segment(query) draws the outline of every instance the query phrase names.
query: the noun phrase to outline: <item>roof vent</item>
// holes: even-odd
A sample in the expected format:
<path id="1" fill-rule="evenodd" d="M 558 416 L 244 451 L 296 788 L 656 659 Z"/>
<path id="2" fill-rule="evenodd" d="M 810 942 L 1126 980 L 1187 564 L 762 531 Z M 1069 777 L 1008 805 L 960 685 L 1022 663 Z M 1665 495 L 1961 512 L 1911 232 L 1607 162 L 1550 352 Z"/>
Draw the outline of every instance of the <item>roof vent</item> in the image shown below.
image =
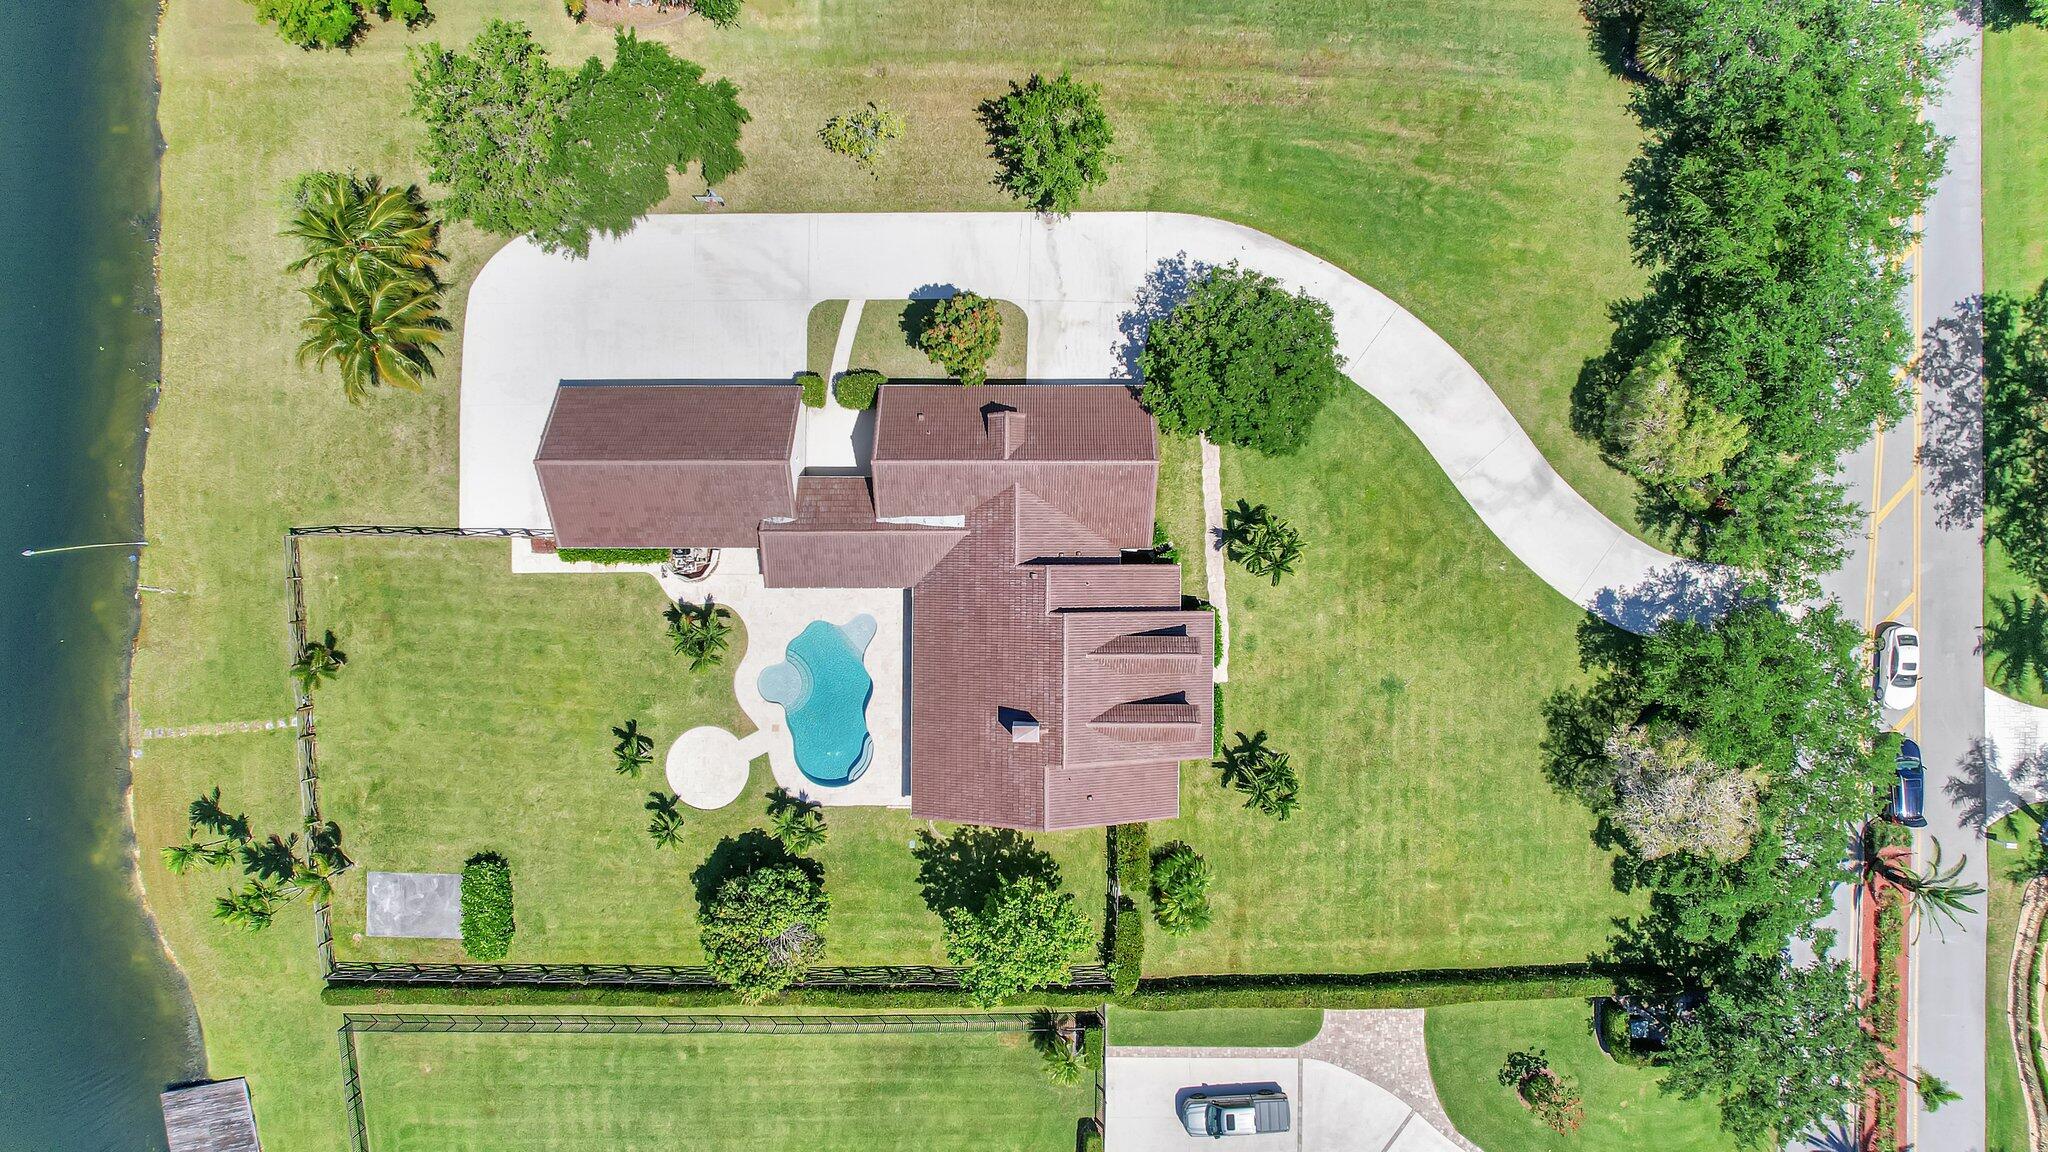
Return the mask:
<path id="1" fill-rule="evenodd" d="M 1012 744 L 1035 744 L 1040 742 L 1041 730 L 1039 723 L 1031 713 L 1020 709 L 1008 708 L 998 708 L 998 723 L 1007 730 Z"/>

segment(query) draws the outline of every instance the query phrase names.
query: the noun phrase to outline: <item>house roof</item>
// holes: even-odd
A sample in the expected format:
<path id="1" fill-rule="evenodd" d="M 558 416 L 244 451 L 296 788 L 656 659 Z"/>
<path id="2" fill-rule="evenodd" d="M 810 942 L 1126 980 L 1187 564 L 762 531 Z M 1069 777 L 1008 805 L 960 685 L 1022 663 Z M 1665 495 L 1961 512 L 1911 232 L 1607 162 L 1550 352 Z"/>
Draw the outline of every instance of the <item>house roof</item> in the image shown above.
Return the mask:
<path id="1" fill-rule="evenodd" d="M 1180 569 L 1171 565 L 1123 565 L 1112 554 L 1088 560 L 1043 562 L 1018 545 L 1056 509 L 1016 484 L 969 512 L 966 534 L 912 592 L 911 777 L 912 813 L 919 817 L 1023 828 L 1053 829 L 1170 818 L 1178 814 L 1179 762 L 1209 754 L 1213 719 L 1213 617 L 1205 611 L 1180 609 Z"/>
<path id="2" fill-rule="evenodd" d="M 889 385 L 881 389 L 871 466 L 877 511 L 882 518 L 957 515 L 1020 483 L 1114 549 L 1150 547 L 1157 478 L 1157 426 L 1128 384 L 1111 384 Z"/>
<path id="3" fill-rule="evenodd" d="M 558 544 L 567 547 L 756 547 L 762 521 L 793 516 L 795 501 L 790 457 L 797 423 L 798 391 L 794 386 L 767 384 L 638 383 L 624 384 L 564 382 L 559 388 L 534 462 Z"/>
<path id="4" fill-rule="evenodd" d="M 965 529 L 877 523 L 866 476 L 806 476 L 797 483 L 797 516 L 790 522 L 763 524 L 760 529 L 761 567 L 766 587 L 908 588 L 914 585 L 965 536 Z"/>

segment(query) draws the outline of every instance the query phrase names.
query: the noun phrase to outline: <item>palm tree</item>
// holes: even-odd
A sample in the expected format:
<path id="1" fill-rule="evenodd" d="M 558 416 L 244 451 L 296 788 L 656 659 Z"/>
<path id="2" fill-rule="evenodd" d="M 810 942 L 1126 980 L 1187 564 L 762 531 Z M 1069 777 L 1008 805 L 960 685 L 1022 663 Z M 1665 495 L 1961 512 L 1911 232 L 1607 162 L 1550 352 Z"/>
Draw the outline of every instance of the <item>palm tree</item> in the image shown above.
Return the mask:
<path id="1" fill-rule="evenodd" d="M 648 827 L 649 834 L 658 847 L 673 847 L 681 842 L 684 823 L 677 806 L 677 797 L 661 792 L 651 792 L 644 808 L 653 814 Z"/>
<path id="2" fill-rule="evenodd" d="M 341 848 L 342 833 L 338 823 L 329 820 L 309 828 L 307 840 L 308 859 L 317 861 L 325 873 L 338 874 L 349 869 L 353 862 Z"/>
<path id="3" fill-rule="evenodd" d="M 301 864 L 297 851 L 297 834 L 286 837 L 273 833 L 263 842 L 245 844 L 241 851 L 245 871 L 259 879 L 287 882 L 299 871 Z"/>
<path id="4" fill-rule="evenodd" d="M 702 605 L 678 602 L 670 606 L 665 615 L 675 652 L 690 657 L 692 671 L 720 663 L 729 644 L 731 626 L 728 611 L 707 599 Z"/>
<path id="5" fill-rule="evenodd" d="M 1915 1085 L 1922 1102 L 1930 1112 L 1938 1111 L 1944 1105 L 1958 1101 L 1962 1098 L 1961 1093 L 1937 1076 L 1923 1069 L 1918 1069 L 1915 1079 Z"/>
<path id="6" fill-rule="evenodd" d="M 1949 868 L 1942 868 L 1942 847 L 1938 840 L 1930 839 L 1931 850 L 1926 872 L 1919 872 L 1881 854 L 1872 854 L 1870 869 L 1907 892 L 1916 913 L 1916 933 L 1929 923 L 1936 927 L 1938 936 L 1945 936 L 1944 923 L 1960 925 L 1962 916 L 1972 913 L 1967 898 L 1984 894 L 1984 886 L 1958 880 L 1968 863 L 1967 854 Z"/>
<path id="7" fill-rule="evenodd" d="M 221 792 L 217 785 L 211 792 L 200 796 L 188 806 L 189 829 L 196 830 L 203 827 L 231 841 L 246 842 L 252 835 L 246 815 L 228 813 L 220 803 Z"/>
<path id="8" fill-rule="evenodd" d="M 250 931 L 258 931 L 272 923 L 279 891 L 262 880 L 254 880 L 243 889 L 217 898 L 214 915 L 222 921 L 239 925 Z"/>
<path id="9" fill-rule="evenodd" d="M 651 762 L 652 739 L 638 731 L 636 719 L 629 719 L 622 725 L 611 728 L 612 733 L 618 740 L 613 752 L 617 758 L 616 771 L 623 775 L 637 777 L 643 767 Z"/>
<path id="10" fill-rule="evenodd" d="M 1271 749 L 1267 744 L 1267 733 L 1263 729 L 1250 737 L 1237 732 L 1237 744 L 1227 749 L 1218 764 L 1224 785 L 1234 788 L 1247 796 L 1246 806 L 1283 820 L 1287 819 L 1298 805 L 1298 780 L 1288 754 Z"/>
<path id="11" fill-rule="evenodd" d="M 771 836 L 790 852 L 800 854 L 815 848 L 825 841 L 827 833 L 821 805 L 815 801 L 793 795 L 780 787 L 768 794 L 767 812 Z"/>
<path id="12" fill-rule="evenodd" d="M 333 271 L 359 286 L 396 278 L 433 282 L 432 264 L 444 258 L 437 248 L 437 227 L 430 218 L 416 188 L 384 188 L 377 176 L 362 178 L 349 174 L 325 172 L 312 175 L 301 190 L 298 210 L 283 234 L 299 239 L 306 254 L 287 268 L 294 273 L 316 265 L 322 272 Z"/>
<path id="13" fill-rule="evenodd" d="M 336 634 L 330 629 L 319 639 L 307 640 L 290 672 L 300 685 L 302 691 L 310 694 L 317 685 L 333 679 L 347 662 L 347 655 L 338 648 Z"/>
<path id="14" fill-rule="evenodd" d="M 435 375 L 430 355 L 439 353 L 439 341 L 451 326 L 440 314 L 439 288 L 414 277 L 390 277 L 363 285 L 332 269 L 325 269 L 306 293 L 314 311 L 300 325 L 308 334 L 297 350 L 298 362 L 323 368 L 332 360 L 341 370 L 344 398 L 357 405 L 383 385 L 419 392 L 423 380 Z"/>
<path id="15" fill-rule="evenodd" d="M 1227 558 L 1244 566 L 1250 574 L 1267 576 L 1276 587 L 1283 575 L 1291 574 L 1300 558 L 1302 550 L 1300 535 L 1289 523 L 1274 516 L 1264 504 L 1253 506 L 1241 498 L 1235 507 L 1226 513 L 1226 522 L 1222 537 Z"/>

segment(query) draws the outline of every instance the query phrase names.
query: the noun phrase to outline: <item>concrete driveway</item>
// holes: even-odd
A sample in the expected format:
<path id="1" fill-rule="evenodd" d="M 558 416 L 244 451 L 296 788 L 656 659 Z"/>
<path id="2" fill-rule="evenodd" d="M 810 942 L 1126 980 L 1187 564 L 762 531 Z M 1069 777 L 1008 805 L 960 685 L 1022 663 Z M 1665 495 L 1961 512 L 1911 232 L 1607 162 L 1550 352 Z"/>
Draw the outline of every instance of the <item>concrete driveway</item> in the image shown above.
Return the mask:
<path id="1" fill-rule="evenodd" d="M 1320 1060 L 1295 1057 L 1112 1056 L 1107 1060 L 1106 1152 L 1177 1152 L 1221 1146 L 1213 1139 L 1188 1136 L 1179 1119 L 1179 1105 L 1191 1088 L 1216 1092 L 1253 1086 L 1278 1086 L 1290 1099 L 1292 1117 L 1290 1132 L 1230 1139 L 1229 1152 L 1285 1149 L 1294 1152 L 1458 1152 L 1458 1148 L 1391 1093 L 1355 1074 Z"/>

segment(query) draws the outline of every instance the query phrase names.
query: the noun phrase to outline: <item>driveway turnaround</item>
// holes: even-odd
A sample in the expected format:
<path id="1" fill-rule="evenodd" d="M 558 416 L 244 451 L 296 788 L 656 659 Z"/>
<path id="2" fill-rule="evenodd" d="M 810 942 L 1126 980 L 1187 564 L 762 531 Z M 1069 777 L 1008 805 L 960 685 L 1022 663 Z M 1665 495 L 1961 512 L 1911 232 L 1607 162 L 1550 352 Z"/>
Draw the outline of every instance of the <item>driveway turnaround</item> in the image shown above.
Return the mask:
<path id="1" fill-rule="evenodd" d="M 1274 1055 L 1255 1057 L 1158 1055 L 1146 1056 L 1111 1055 L 1107 1061 L 1106 1152 L 1180 1152 L 1213 1146 L 1213 1138 L 1188 1136 L 1179 1117 L 1181 1103 L 1194 1090 L 1216 1095 L 1233 1091 L 1277 1087 L 1289 1097 L 1291 1116 L 1289 1132 L 1231 1138 L 1229 1148 L 1260 1152 L 1458 1152 L 1458 1148 L 1391 1093 L 1356 1074 L 1320 1060 L 1298 1057 L 1279 1050 Z"/>
<path id="2" fill-rule="evenodd" d="M 1621 626 L 1640 631 L 1720 586 L 1720 573 L 1651 548 L 1599 513 L 1554 471 L 1488 385 L 1448 343 L 1381 293 L 1331 263 L 1255 230 L 1206 217 L 1158 213 L 1084 213 L 1054 222 L 1021 213 L 653 215 L 623 237 L 596 240 L 587 258 L 546 254 L 524 239 L 510 243 L 488 262 L 469 294 L 462 368 L 459 523 L 468 528 L 550 528 L 531 463 L 559 380 L 787 380 L 802 366 L 808 311 L 817 300 L 931 298 L 969 289 L 1018 304 L 1030 320 L 1027 376 L 1039 382 L 1127 377 L 1147 324 L 1170 309 L 1200 268 L 1237 261 L 1329 302 L 1349 375 L 1409 426 L 1485 523 L 1528 567 L 1562 594 Z"/>

